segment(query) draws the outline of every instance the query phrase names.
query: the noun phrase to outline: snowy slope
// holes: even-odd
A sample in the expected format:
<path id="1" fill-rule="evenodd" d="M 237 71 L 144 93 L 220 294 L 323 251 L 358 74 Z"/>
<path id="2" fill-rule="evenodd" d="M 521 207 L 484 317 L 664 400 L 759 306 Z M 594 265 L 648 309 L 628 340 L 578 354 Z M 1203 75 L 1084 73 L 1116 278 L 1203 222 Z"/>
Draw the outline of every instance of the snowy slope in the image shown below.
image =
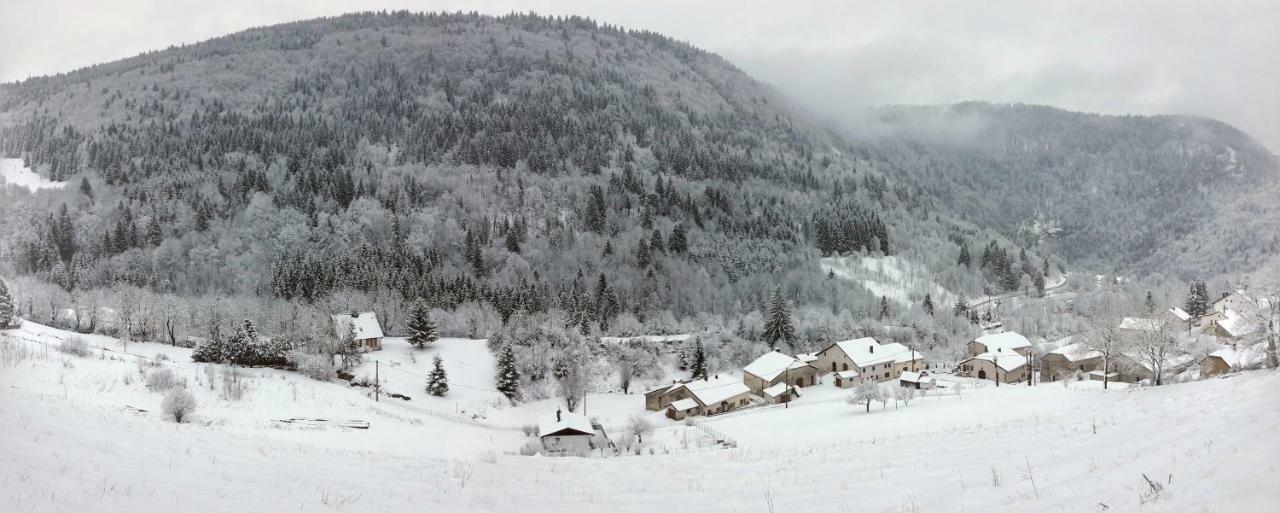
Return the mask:
<path id="1" fill-rule="evenodd" d="M 526 457 L 506 454 L 523 442 L 519 432 L 428 414 L 396 402 L 373 403 L 361 389 L 311 381 L 289 373 L 257 369 L 249 397 L 227 404 L 194 385 L 201 406 L 196 423 L 177 425 L 123 406 L 155 407 L 160 397 L 121 376 L 139 371 L 136 361 L 69 357 L 33 342 L 11 341 L 0 347 L 0 498 L 6 511 L 593 511 L 945 511 L 968 512 L 1111 511 L 1262 511 L 1280 501 L 1280 492 L 1268 483 L 1280 468 L 1279 412 L 1267 391 L 1280 386 L 1280 372 L 1260 371 L 1165 387 L 1107 391 L 1058 385 L 983 387 L 916 400 L 901 408 L 873 406 L 870 414 L 841 402 L 845 392 L 819 385 L 790 407 L 757 408 L 707 420 L 705 424 L 737 439 L 738 449 L 590 459 Z M 312 429 L 274 425 L 267 419 L 297 412 L 370 419 L 370 430 Z M 604 395 L 590 399 L 623 415 L 629 400 L 639 410 L 639 396 Z M 675 440 L 694 428 L 667 421 L 653 438 Z M 199 365 L 175 361 L 168 364 L 199 384 Z M 546 409 L 520 407 L 506 414 L 535 418 Z M 145 355 L 164 346 L 130 343 L 129 352 Z M 1164 487 L 1153 497 L 1143 474 Z M 459 362 L 459 381 L 471 373 Z"/>
<path id="2" fill-rule="evenodd" d="M 50 181 L 39 175 L 29 168 L 25 167 L 22 159 L 10 158 L 0 158 L 0 181 L 0 185 L 9 186 L 23 187 L 33 192 L 43 189 L 57 189 L 65 187 L 66 183 Z"/>
<path id="3" fill-rule="evenodd" d="M 918 303 L 925 293 L 931 294 L 935 303 L 941 305 L 953 304 L 956 299 L 955 295 L 940 285 L 933 282 L 928 273 L 927 269 L 914 267 L 907 261 L 896 256 L 873 257 L 865 256 L 847 256 L 843 257 L 825 257 L 820 260 L 822 271 L 831 273 L 838 277 L 858 283 L 875 295 L 887 297 L 901 304 L 908 305 Z"/>

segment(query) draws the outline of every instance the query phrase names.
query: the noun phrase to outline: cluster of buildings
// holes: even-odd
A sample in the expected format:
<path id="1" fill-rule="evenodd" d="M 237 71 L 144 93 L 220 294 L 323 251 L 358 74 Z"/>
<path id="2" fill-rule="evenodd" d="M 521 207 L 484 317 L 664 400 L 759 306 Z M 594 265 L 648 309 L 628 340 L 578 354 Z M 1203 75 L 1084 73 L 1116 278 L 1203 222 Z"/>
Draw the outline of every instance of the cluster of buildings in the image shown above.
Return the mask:
<path id="1" fill-rule="evenodd" d="M 720 414 L 754 404 L 775 404 L 789 402 L 801 393 L 801 389 L 821 384 L 829 376 L 832 386 L 849 388 L 865 381 L 883 382 L 898 380 L 903 387 L 928 388 L 934 384 L 926 369 L 924 354 L 899 343 L 882 344 L 871 337 L 835 342 L 819 352 L 794 355 L 773 351 L 761 356 L 743 368 L 742 379 L 718 375 L 660 386 L 645 393 L 646 408 L 651 411 L 665 411 L 669 418 L 679 420 L 691 416 Z"/>

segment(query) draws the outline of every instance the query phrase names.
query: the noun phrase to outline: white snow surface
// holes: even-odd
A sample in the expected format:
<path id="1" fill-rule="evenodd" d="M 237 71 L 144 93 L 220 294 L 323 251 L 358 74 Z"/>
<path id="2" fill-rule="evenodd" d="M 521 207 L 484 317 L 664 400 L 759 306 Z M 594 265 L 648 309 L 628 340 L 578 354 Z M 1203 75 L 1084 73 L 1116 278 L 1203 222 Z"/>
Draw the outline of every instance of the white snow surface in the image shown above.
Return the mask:
<path id="1" fill-rule="evenodd" d="M 46 179 L 24 165 L 23 159 L 17 158 L 0 158 L 0 177 L 3 177 L 3 186 L 11 186 L 22 187 L 34 192 L 43 189 L 59 189 L 65 187 L 66 182 L 54 182 Z"/>
<path id="2" fill-rule="evenodd" d="M 1018 349 L 1032 346 L 1030 342 L 1025 336 L 1013 331 L 1007 331 L 999 333 L 982 335 L 975 340 L 987 347 L 988 352 L 1011 352 Z"/>
<path id="3" fill-rule="evenodd" d="M 919 304 L 925 293 L 930 293 L 935 305 L 950 305 L 956 301 L 957 297 L 945 288 L 932 280 L 927 270 L 922 267 L 917 268 L 907 261 L 896 256 L 873 257 L 867 256 L 846 256 L 820 258 L 820 266 L 823 272 L 858 283 L 875 295 L 884 296 L 903 305 Z"/>
<path id="4" fill-rule="evenodd" d="M 402 340 L 388 339 L 378 357 L 385 386 L 412 392 L 413 401 L 373 400 L 368 389 L 314 381 L 288 371 L 243 368 L 251 386 L 244 400 L 232 401 L 209 389 L 203 365 L 189 362 L 190 350 L 149 343 L 123 345 L 105 336 L 82 336 L 94 349 L 89 357 L 74 357 L 52 349 L 68 333 L 29 323 L 0 336 L 0 503 L 4 511 L 147 512 L 349 511 L 610 512 L 830 511 L 921 512 L 1267 511 L 1280 502 L 1280 489 L 1270 483 L 1280 469 L 1280 414 L 1269 391 L 1280 387 L 1280 371 L 1248 371 L 1214 379 L 1162 386 L 1101 389 L 1101 382 L 1072 381 L 1028 387 L 939 375 L 939 385 L 962 394 L 935 389 L 905 405 L 873 404 L 870 412 L 844 404 L 849 391 L 819 383 L 790 404 L 748 408 L 686 424 L 644 410 L 641 394 L 590 394 L 591 412 L 611 433 L 620 433 L 628 416 L 642 413 L 658 428 L 644 440 L 656 453 L 585 459 L 517 456 L 516 448 L 531 441 L 515 426 L 531 424 L 558 405 L 548 400 L 513 407 L 492 403 L 486 415 L 455 413 L 465 405 L 488 404 L 493 361 L 483 341 L 447 339 L 414 354 Z M 174 424 L 156 412 L 163 394 L 147 390 L 141 378 L 158 352 L 172 359 L 161 364 L 186 380 L 199 405 L 192 423 Z M 436 353 L 444 357 L 453 388 L 444 399 L 425 396 L 421 379 L 386 369 L 396 360 L 402 370 L 423 371 Z M 370 422 L 367 430 L 272 422 L 294 416 L 312 419 L 360 419 Z M 692 440 L 705 427 L 736 440 L 734 449 L 697 449 Z M 1153 496 L 1144 475 L 1163 487 Z"/>

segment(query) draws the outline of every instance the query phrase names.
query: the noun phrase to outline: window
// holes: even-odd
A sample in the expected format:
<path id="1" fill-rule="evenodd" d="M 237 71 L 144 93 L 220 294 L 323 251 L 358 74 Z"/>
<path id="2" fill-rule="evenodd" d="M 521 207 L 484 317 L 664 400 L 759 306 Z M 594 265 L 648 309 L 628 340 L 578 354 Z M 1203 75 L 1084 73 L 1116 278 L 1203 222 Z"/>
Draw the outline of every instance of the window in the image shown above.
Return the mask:
<path id="1" fill-rule="evenodd" d="M 843 371 L 847 371 L 849 370 L 849 366 L 848 363 L 844 363 L 843 366 Z M 833 364 L 833 371 L 835 370 L 834 367 L 834 361 Z"/>

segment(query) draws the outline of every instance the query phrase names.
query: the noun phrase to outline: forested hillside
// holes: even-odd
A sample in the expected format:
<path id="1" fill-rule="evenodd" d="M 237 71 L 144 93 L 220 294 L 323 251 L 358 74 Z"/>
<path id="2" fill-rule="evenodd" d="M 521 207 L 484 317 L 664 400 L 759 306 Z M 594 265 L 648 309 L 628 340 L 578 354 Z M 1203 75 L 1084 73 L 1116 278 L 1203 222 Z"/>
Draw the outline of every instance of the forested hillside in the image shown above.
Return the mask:
<path id="1" fill-rule="evenodd" d="M 714 55 L 657 34 L 624 30 L 585 19 L 452 14 L 366 13 L 264 28 L 0 88 L 0 152 L 71 186 L 30 196 L 10 190 L 0 257 L 14 272 L 60 286 L 25 306 L 84 303 L 92 291 L 132 290 L 172 298 L 239 296 L 190 313 L 178 329 L 201 334 L 205 325 L 253 315 L 268 332 L 296 330 L 301 311 L 376 308 L 391 332 L 402 331 L 405 306 L 420 298 L 443 316 L 466 314 L 466 335 L 488 336 L 514 316 L 537 317 L 587 335 L 722 329 L 724 336 L 759 341 L 767 302 L 777 286 L 796 308 L 799 346 L 817 345 L 883 325 L 912 323 L 926 342 L 969 329 L 964 322 L 937 328 L 921 308 L 922 292 L 887 308 L 881 298 L 820 270 L 818 256 L 839 254 L 898 255 L 930 270 L 935 282 L 961 297 L 1030 286 L 1043 273 L 1045 254 L 1027 254 L 992 234 L 933 210 L 914 187 L 784 106 L 774 93 Z M 986 246 L 994 257 L 980 261 L 976 253 Z M 962 245 L 975 256 L 959 264 Z"/>
<path id="2" fill-rule="evenodd" d="M 1261 254 L 1276 251 L 1276 238 L 1259 229 L 1280 220 L 1280 210 L 1247 197 L 1254 195 L 1275 197 L 1280 174 L 1275 156 L 1246 134 L 1218 121 L 1186 116 L 1108 116 L 1069 112 L 1042 106 L 966 103 L 939 107 L 896 107 L 879 109 L 871 122 L 853 128 L 855 137 L 940 208 L 1002 232 L 1031 247 L 1048 246 L 1072 263 L 1105 272 L 1158 272 L 1188 278 L 1254 272 L 1262 262 Z"/>

